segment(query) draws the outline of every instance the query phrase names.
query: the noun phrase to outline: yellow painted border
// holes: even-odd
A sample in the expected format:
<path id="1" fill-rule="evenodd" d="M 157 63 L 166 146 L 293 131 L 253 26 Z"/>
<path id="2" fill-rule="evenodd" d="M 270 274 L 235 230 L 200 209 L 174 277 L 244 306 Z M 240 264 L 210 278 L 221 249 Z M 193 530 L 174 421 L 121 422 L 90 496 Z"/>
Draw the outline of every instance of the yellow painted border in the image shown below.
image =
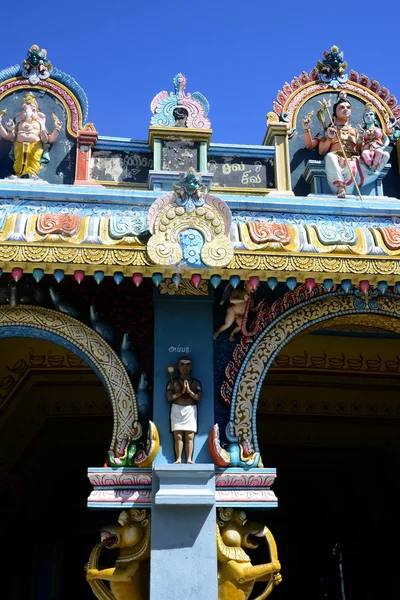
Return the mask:
<path id="1" fill-rule="evenodd" d="M 71 127 L 72 119 L 70 108 L 63 98 L 53 90 L 51 90 L 39 84 L 35 85 L 28 84 L 18 87 L 14 87 L 5 91 L 0 94 L 0 101 L 7 96 L 17 91 L 30 90 L 38 90 L 55 96 L 63 105 L 67 113 L 67 131 L 72 137 L 77 138 L 77 132 L 74 132 Z M 83 129 L 83 119 L 81 107 L 76 97 L 71 92 L 71 91 L 62 84 L 50 78 L 47 81 L 60 88 L 67 93 L 74 103 L 77 109 L 78 115 L 78 130 Z M 2 86 L 19 80 L 15 77 L 3 82 Z"/>
<path id="2" fill-rule="evenodd" d="M 156 139 L 167 140 L 178 140 L 187 139 L 190 141 L 206 141 L 208 146 L 209 146 L 212 134 L 212 129 L 183 128 L 181 127 L 172 127 L 150 126 L 149 129 L 149 135 L 148 142 L 150 147 L 154 150 L 154 142 Z"/>
<path id="3" fill-rule="evenodd" d="M 284 254 L 275 252 L 253 252 L 236 250 L 233 258 L 226 268 L 216 267 L 204 269 L 186 267 L 178 269 L 183 278 L 190 278 L 194 272 L 199 273 L 203 279 L 208 279 L 215 273 L 226 279 L 235 274 L 243 278 L 256 274 L 262 280 L 274 275 L 279 281 L 285 281 L 289 277 L 295 277 L 300 281 L 312 276 L 319 284 L 328 276 L 336 283 L 340 283 L 343 278 L 350 278 L 354 284 L 367 278 L 372 285 L 384 279 L 391 286 L 400 280 L 400 258 L 392 256 L 357 256 L 332 253 L 328 255 L 305 253 Z M 53 274 L 55 268 L 62 268 L 68 276 L 81 268 L 88 276 L 100 269 L 106 276 L 112 276 L 115 271 L 120 271 L 129 278 L 136 272 L 140 272 L 146 277 L 151 277 L 153 273 L 160 272 L 166 277 L 172 277 L 178 267 L 174 265 L 166 267 L 155 264 L 150 261 L 145 247 L 135 248 L 130 247 L 78 246 L 10 243 L 0 245 L 0 262 L 4 272 L 11 272 L 12 268 L 19 267 L 29 274 L 36 268 L 42 268 L 46 274 Z"/>
<path id="4" fill-rule="evenodd" d="M 215 193 L 219 193 L 219 195 L 228 194 L 236 194 L 245 195 L 249 194 L 254 195 L 268 195 L 278 191 L 277 188 L 257 188 L 235 187 L 228 187 L 210 186 L 210 192 Z"/>
<path id="5" fill-rule="evenodd" d="M 306 97 L 298 106 L 293 114 L 292 127 L 296 128 L 298 113 L 303 105 L 311 98 L 318 95 L 329 93 L 333 93 L 346 90 L 345 84 L 337 90 L 335 90 L 327 84 L 327 87 L 316 91 Z M 387 111 L 390 118 L 393 114 L 388 105 L 384 102 L 380 96 L 368 88 L 354 81 L 348 81 L 348 83 L 362 90 L 365 90 L 377 100 L 383 109 Z M 318 80 L 307 83 L 293 92 L 286 101 L 283 108 L 283 112 L 287 112 L 288 107 L 297 95 L 309 87 L 320 84 L 324 85 L 324 82 Z M 366 104 L 366 100 L 362 95 L 352 91 L 348 91 L 349 95 L 353 95 Z M 386 133 L 386 125 L 381 114 L 378 115 L 378 117 Z"/>
<path id="6" fill-rule="evenodd" d="M 91 185 L 96 184 L 107 187 L 119 187 L 133 189 L 144 189 L 148 190 L 148 185 L 145 183 L 135 184 L 133 183 L 123 182 L 107 181 L 99 180 L 90 180 L 87 185 Z"/>
<path id="7" fill-rule="evenodd" d="M 71 345 L 88 359 L 89 363 L 95 367 L 95 372 L 99 375 L 108 393 L 111 402 L 113 413 L 113 430 L 110 450 L 116 453 L 118 445 L 124 435 L 131 436 L 133 430 L 139 433 L 141 429 L 138 420 L 138 412 L 135 394 L 128 375 L 119 357 L 104 339 L 89 327 L 83 323 L 60 312 L 41 307 L 25 306 L 21 305 L 17 307 L 5 306 L 0 306 L 0 327 L 28 327 L 49 332 Z"/>

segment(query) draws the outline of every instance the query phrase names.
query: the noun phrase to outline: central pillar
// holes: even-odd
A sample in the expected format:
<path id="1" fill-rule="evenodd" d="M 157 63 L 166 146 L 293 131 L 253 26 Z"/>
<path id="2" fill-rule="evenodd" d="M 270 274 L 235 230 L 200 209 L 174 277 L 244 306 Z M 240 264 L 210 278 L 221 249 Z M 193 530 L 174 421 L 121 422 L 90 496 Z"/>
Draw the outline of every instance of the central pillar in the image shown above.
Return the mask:
<path id="1" fill-rule="evenodd" d="M 150 600 L 217 600 L 218 593 L 217 582 L 215 481 L 214 466 L 208 452 L 208 435 L 214 424 L 213 349 L 213 298 L 209 296 L 176 296 L 160 295 L 157 290 L 154 297 L 155 317 L 155 364 L 153 417 L 160 434 L 160 450 L 153 466 L 151 557 Z M 167 365 L 176 365 L 179 358 L 185 355 L 189 356 L 193 363 L 192 375 L 202 383 L 202 398 L 198 406 L 198 431 L 195 437 L 194 465 L 174 465 L 173 437 L 170 428 L 170 406 L 166 397 L 166 387 L 169 380 Z"/>

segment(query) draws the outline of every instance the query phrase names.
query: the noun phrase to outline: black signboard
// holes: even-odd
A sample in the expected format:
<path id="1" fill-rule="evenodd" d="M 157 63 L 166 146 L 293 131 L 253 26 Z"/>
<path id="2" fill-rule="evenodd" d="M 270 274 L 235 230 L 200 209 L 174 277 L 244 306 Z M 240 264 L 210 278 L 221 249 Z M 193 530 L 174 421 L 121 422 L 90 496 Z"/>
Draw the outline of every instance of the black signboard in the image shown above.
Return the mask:
<path id="1" fill-rule="evenodd" d="M 211 185 L 215 187 L 244 188 L 274 188 L 275 184 L 273 159 L 267 158 L 259 158 L 227 156 L 209 156 L 208 165 L 208 172 L 215 173 Z"/>
<path id="2" fill-rule="evenodd" d="M 148 178 L 149 170 L 153 169 L 153 159 L 152 154 L 141 152 L 128 152 L 120 150 L 94 150 L 92 157 L 92 169 L 91 176 L 93 180 L 120 183 L 126 183 L 147 184 Z"/>

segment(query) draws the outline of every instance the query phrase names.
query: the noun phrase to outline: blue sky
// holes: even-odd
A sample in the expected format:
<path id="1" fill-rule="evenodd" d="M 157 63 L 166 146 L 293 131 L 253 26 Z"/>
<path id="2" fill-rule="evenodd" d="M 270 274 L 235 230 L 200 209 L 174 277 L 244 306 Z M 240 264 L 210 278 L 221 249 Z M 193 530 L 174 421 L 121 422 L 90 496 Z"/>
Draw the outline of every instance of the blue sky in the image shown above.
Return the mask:
<path id="1" fill-rule="evenodd" d="M 397 60 L 400 53 L 400 2 L 392 0 L 381 5 L 371 1 L 326 2 L 292 1 L 282 3 L 265 0 L 204 0 L 197 2 L 146 0 L 137 1 L 73 0 L 63 3 L 44 0 L 35 6 L 24 0 L 1 8 L 2 30 L 0 68 L 22 62 L 31 43 L 47 49 L 49 59 L 53 65 L 73 76 L 87 93 L 89 100 L 89 117 L 101 135 L 146 139 L 151 115 L 149 105 L 154 95 L 162 90 L 172 91 L 172 77 L 181 70 L 188 79 L 187 92 L 201 91 L 211 104 L 210 118 L 213 130 L 212 142 L 261 144 L 265 131 L 265 116 L 282 85 L 304 70 L 311 71 L 325 50 L 336 44 L 344 51 L 349 67 L 376 79 L 400 99 L 400 71 Z"/>

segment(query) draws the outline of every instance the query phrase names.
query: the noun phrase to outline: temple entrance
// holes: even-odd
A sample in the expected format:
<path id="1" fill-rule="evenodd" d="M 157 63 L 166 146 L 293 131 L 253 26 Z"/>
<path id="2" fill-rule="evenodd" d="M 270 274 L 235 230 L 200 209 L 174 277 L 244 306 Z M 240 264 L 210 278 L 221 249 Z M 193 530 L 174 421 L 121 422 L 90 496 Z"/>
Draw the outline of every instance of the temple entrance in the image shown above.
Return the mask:
<path id="1" fill-rule="evenodd" d="M 4 597 L 10 600 L 44 600 L 91 599 L 93 595 L 85 579 L 84 566 L 95 541 L 96 533 L 110 518 L 108 513 L 86 510 L 86 499 L 91 491 L 86 472 L 88 466 L 102 465 L 106 456 L 113 425 L 112 407 L 104 385 L 84 360 L 66 349 L 47 340 L 13 337 L 0 340 L 0 506 L 2 517 L 2 532 L 6 570 Z"/>
<path id="2" fill-rule="evenodd" d="M 278 475 L 274 488 L 279 499 L 279 508 L 268 513 L 268 524 L 278 541 L 284 584 L 275 590 L 276 598 L 350 600 L 397 597 L 400 581 L 393 548 L 397 543 L 399 529 L 398 508 L 400 449 L 398 434 L 398 420 L 400 416 L 400 347 L 398 335 L 358 322 L 333 321 L 326 327 L 293 339 L 277 355 L 263 382 L 257 409 L 257 425 L 258 439 L 265 466 L 276 466 Z M 260 515 L 259 520 L 265 520 L 265 515 Z"/>

